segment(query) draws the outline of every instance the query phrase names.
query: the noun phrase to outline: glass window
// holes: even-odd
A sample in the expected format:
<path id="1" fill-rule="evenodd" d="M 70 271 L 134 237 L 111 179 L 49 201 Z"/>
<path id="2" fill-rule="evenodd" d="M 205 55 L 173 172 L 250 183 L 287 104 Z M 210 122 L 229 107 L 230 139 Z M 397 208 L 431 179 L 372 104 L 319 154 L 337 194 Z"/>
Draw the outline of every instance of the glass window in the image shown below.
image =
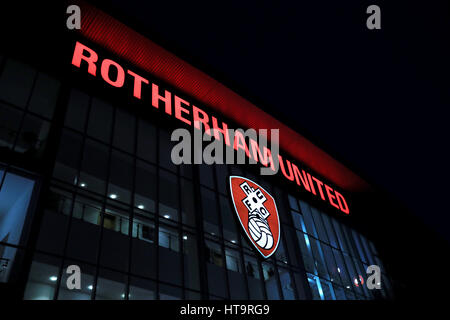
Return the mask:
<path id="1" fill-rule="evenodd" d="M 208 165 L 204 164 L 200 164 L 199 166 L 198 164 L 200 183 L 203 185 L 208 187 L 212 189 L 215 189 L 214 183 L 213 172 L 213 166 Z"/>
<path id="2" fill-rule="evenodd" d="M 82 139 L 81 135 L 72 132 L 68 130 L 63 130 L 62 133 L 57 155 L 57 160 L 54 167 L 53 176 L 59 179 L 71 184 L 75 184 L 81 187 L 85 187 L 85 183 L 78 181 L 77 176 L 77 172 L 79 164 L 82 148 Z"/>
<path id="3" fill-rule="evenodd" d="M 260 279 L 260 273 L 257 261 L 255 258 L 247 255 L 245 255 L 244 258 L 245 262 L 245 266 L 246 272 L 248 277 L 251 277 L 256 279 Z"/>
<path id="4" fill-rule="evenodd" d="M 110 230 L 114 231 L 119 232 L 127 236 L 129 232 L 129 220 L 128 218 L 129 214 L 127 211 L 112 207 L 113 206 L 107 206 L 103 215 L 103 227 Z"/>
<path id="5" fill-rule="evenodd" d="M 0 179 L 4 178 L 3 185 L 1 185 L 0 194 L 0 241 L 16 245 L 20 244 L 22 236 L 23 227 L 26 221 L 30 201 L 32 196 L 34 185 L 34 181 L 24 177 L 9 172 L 8 171 L 4 177 L 5 171 L 0 169 Z M 11 251 L 11 256 L 5 256 L 2 258 L 13 260 L 14 256 Z"/>
<path id="6" fill-rule="evenodd" d="M 201 300 L 201 297 L 200 293 L 193 291 L 189 290 L 185 290 L 185 295 L 184 299 L 187 300 Z"/>
<path id="7" fill-rule="evenodd" d="M 333 284 L 333 289 L 335 294 L 336 300 L 347 300 L 347 298 L 345 294 L 344 289 L 340 286 Z"/>
<path id="8" fill-rule="evenodd" d="M 16 284 L 19 279 L 20 272 L 18 272 L 22 266 L 24 258 L 24 251 L 8 245 L 0 245 L 0 286 L 4 286 L 5 283 Z"/>
<path id="9" fill-rule="evenodd" d="M 159 289 L 160 289 L 159 296 L 160 300 L 178 300 L 182 299 L 182 289 L 177 287 L 164 284 L 160 284 Z"/>
<path id="10" fill-rule="evenodd" d="M 300 211 L 298 207 L 298 203 L 296 199 L 293 196 L 289 195 L 288 194 L 288 199 L 290 207 L 293 209 L 297 211 Z"/>
<path id="11" fill-rule="evenodd" d="M 29 110 L 33 112 L 37 113 L 44 117 L 48 118 L 52 118 L 54 110 L 56 105 L 58 92 L 59 91 L 60 83 L 59 81 L 43 73 L 39 73 L 31 98 L 29 106 Z"/>
<path id="12" fill-rule="evenodd" d="M 154 213 L 156 210 L 155 203 L 157 189 L 156 182 L 156 167 L 139 160 L 137 160 L 136 165 L 135 195 L 135 205 L 138 209 L 148 211 Z"/>
<path id="13" fill-rule="evenodd" d="M 320 279 L 321 286 L 324 298 L 324 300 L 336 300 L 336 298 L 333 287 L 331 283 L 332 282 L 327 281 L 323 279 Z"/>
<path id="14" fill-rule="evenodd" d="M 24 300 L 52 300 L 55 294 L 59 273 L 60 260 L 52 257 L 40 254 L 35 254 L 32 263 L 24 295 Z"/>
<path id="15" fill-rule="evenodd" d="M 3 73 L 0 78 L 0 99 L 20 107 L 24 108 L 26 105 L 32 89 L 34 80 L 36 74 L 36 70 L 27 65 L 12 59 L 8 59 L 4 67 Z"/>
<path id="16" fill-rule="evenodd" d="M 337 237 L 339 244 L 341 250 L 346 252 L 350 252 L 348 250 L 347 244 L 342 233 L 340 224 L 334 219 L 330 218 L 334 227 L 335 233 Z"/>
<path id="17" fill-rule="evenodd" d="M 217 180 L 218 182 L 218 191 L 223 194 L 226 195 L 228 194 L 228 184 L 229 186 L 228 174 L 227 165 L 221 164 L 216 164 L 215 167 Z"/>
<path id="18" fill-rule="evenodd" d="M 156 161 L 156 139 L 157 131 L 155 127 L 147 121 L 139 118 L 138 129 L 137 154 L 141 158 L 148 161 L 155 163 Z"/>
<path id="19" fill-rule="evenodd" d="M 330 281 L 335 283 L 342 284 L 340 276 L 340 273 L 338 272 L 338 268 L 336 265 L 331 247 L 325 244 L 322 244 L 322 247 L 324 256 L 327 268 L 328 271 L 330 276 Z"/>
<path id="20" fill-rule="evenodd" d="M 200 290 L 199 259 L 198 261 L 197 239 L 193 235 L 188 233 L 183 233 L 183 242 L 184 264 L 184 274 L 185 286 L 192 289 Z"/>
<path id="21" fill-rule="evenodd" d="M 177 166 L 172 162 L 171 155 L 172 149 L 175 144 L 176 143 L 171 141 L 171 133 L 165 130 L 161 129 L 160 128 L 159 135 L 159 162 L 162 167 L 169 170 L 173 172 L 177 172 Z"/>
<path id="22" fill-rule="evenodd" d="M 73 89 L 71 92 L 69 99 L 68 106 L 65 119 L 65 124 L 66 126 L 79 131 L 84 132 L 86 121 L 87 116 L 89 108 L 89 96 L 79 90 Z"/>
<path id="23" fill-rule="evenodd" d="M 303 217 L 306 227 L 307 233 L 315 237 L 316 238 L 318 238 L 317 232 L 312 218 L 311 209 L 309 205 L 302 201 L 300 201 L 300 204 Z"/>
<path id="24" fill-rule="evenodd" d="M 303 234 L 301 231 L 297 231 L 297 235 L 298 241 L 304 264 L 306 270 L 310 272 L 315 273 L 317 272 L 316 269 L 311 249 L 310 239 L 307 234 Z"/>
<path id="25" fill-rule="evenodd" d="M 279 268 L 279 273 L 282 291 L 283 293 L 284 300 L 295 300 L 295 297 L 294 286 L 292 282 L 292 278 L 290 273 L 287 269 L 281 268 Z"/>
<path id="26" fill-rule="evenodd" d="M 307 232 L 305 224 L 303 218 L 301 214 L 294 211 L 291 211 L 291 214 L 293 219 L 294 227 L 298 230 L 300 230 L 306 233 Z"/>
<path id="27" fill-rule="evenodd" d="M 160 200 L 159 209 L 159 214 L 166 219 L 170 219 L 172 221 L 179 221 L 178 214 L 179 201 L 178 198 L 178 185 L 177 176 L 171 173 L 164 170 L 159 170 L 159 196 Z"/>
<path id="28" fill-rule="evenodd" d="M 152 243 L 155 241 L 155 227 L 153 219 L 149 219 L 145 217 L 138 214 L 135 214 L 134 219 L 132 236 L 139 239 Z"/>
<path id="29" fill-rule="evenodd" d="M 311 207 L 311 211 L 313 219 L 318 235 L 319 240 L 321 240 L 326 243 L 329 243 L 329 241 L 324 227 L 322 222 L 321 215 L 322 215 L 319 211 L 314 208 Z"/>
<path id="30" fill-rule="evenodd" d="M 367 263 L 368 261 L 362 248 L 361 241 L 360 243 L 359 235 L 353 230 L 351 230 L 351 234 L 354 242 L 358 251 L 359 257 L 363 262 Z"/>
<path id="31" fill-rule="evenodd" d="M 2 152 L 8 150 L 8 149 L 12 150 L 14 146 L 15 141 L 17 138 L 19 130 L 23 113 L 17 110 L 2 104 L 0 104 L 0 149 Z"/>
<path id="32" fill-rule="evenodd" d="M 361 242 L 364 249 L 364 252 L 367 258 L 369 264 L 371 265 L 375 264 L 375 261 L 369 248 L 369 245 L 367 239 L 362 235 L 360 235 Z"/>
<path id="33" fill-rule="evenodd" d="M 110 163 L 110 179 L 108 189 L 108 197 L 114 200 L 126 203 L 131 203 L 131 191 L 133 183 L 134 165 L 132 157 L 120 152 L 113 150 L 111 154 Z"/>
<path id="34" fill-rule="evenodd" d="M 320 242 L 310 237 L 310 241 L 313 255 L 315 260 L 314 262 L 319 276 L 324 278 L 329 279 L 329 276 L 326 267 L 322 250 Z"/>
<path id="35" fill-rule="evenodd" d="M 335 259 L 336 263 L 337 270 L 340 276 L 342 285 L 346 288 L 350 289 L 352 285 L 352 282 L 348 273 L 342 254 L 339 250 L 333 249 L 332 248 L 333 255 Z"/>
<path id="36" fill-rule="evenodd" d="M 17 152 L 25 154 L 30 157 L 41 158 L 45 147 L 50 127 L 49 122 L 34 116 L 26 115 L 22 126 L 20 135 L 18 140 L 14 149 Z"/>
<path id="37" fill-rule="evenodd" d="M 279 286 L 278 281 L 275 270 L 275 267 L 271 264 L 267 262 L 263 262 L 262 265 L 263 273 L 266 286 L 267 299 L 272 300 L 280 300 Z"/>
<path id="38" fill-rule="evenodd" d="M 194 193 L 194 188 L 193 183 L 186 179 L 182 178 L 180 179 L 181 187 L 180 185 L 181 198 L 182 206 L 181 204 L 182 218 L 182 223 L 195 228 L 195 220 L 196 212 L 195 214 Z"/>
<path id="39" fill-rule="evenodd" d="M 202 206 L 204 223 L 204 228 L 205 232 L 212 236 L 219 237 L 221 236 L 219 229 L 219 215 L 217 211 L 216 204 L 216 200 L 215 193 L 203 187 L 201 187 Z"/>
<path id="40" fill-rule="evenodd" d="M 156 285 L 154 281 L 149 280 L 135 277 L 130 277 L 129 298 L 131 300 L 156 300 Z"/>
<path id="41" fill-rule="evenodd" d="M 82 165 L 79 182 L 81 187 L 81 183 L 83 183 L 85 189 L 101 194 L 105 194 L 105 182 L 107 174 L 108 151 L 107 147 L 90 139 L 86 139 L 83 156 Z"/>
<path id="42" fill-rule="evenodd" d="M 314 300 L 324 300 L 324 297 L 322 287 L 320 281 L 320 280 L 317 276 L 307 273 L 308 281 L 311 291 L 313 299 Z"/>
<path id="43" fill-rule="evenodd" d="M 126 299 L 125 292 L 126 290 L 125 285 L 126 279 L 126 275 L 118 272 L 114 272 L 106 269 L 100 269 L 96 289 L 96 293 L 95 300 L 122 300 Z"/>
<path id="44" fill-rule="evenodd" d="M 159 229 L 159 246 L 169 249 L 176 252 L 179 252 L 179 235 L 177 230 L 160 224 Z"/>
<path id="45" fill-rule="evenodd" d="M 284 242 L 281 236 L 280 237 L 280 238 L 278 246 L 276 251 L 275 252 L 275 256 L 277 260 L 279 263 L 288 264 L 288 258 L 287 254 L 285 250 Z"/>
<path id="46" fill-rule="evenodd" d="M 100 225 L 101 214 L 102 210 L 102 206 L 100 202 L 78 195 L 77 195 L 75 200 L 73 212 L 72 216 L 75 218 L 80 219 L 86 222 L 93 224 Z"/>
<path id="47" fill-rule="evenodd" d="M 103 101 L 93 97 L 88 123 L 87 134 L 92 137 L 96 138 L 104 142 L 109 143 L 111 138 L 111 134 L 113 111 L 113 107 L 109 104 Z"/>
<path id="48" fill-rule="evenodd" d="M 228 270 L 237 272 L 242 273 L 241 260 L 238 251 L 227 248 L 225 248 L 226 262 L 227 268 Z"/>
<path id="49" fill-rule="evenodd" d="M 118 148 L 130 153 L 134 153 L 135 139 L 135 118 L 129 111 L 121 109 L 116 109 L 116 113 L 114 129 L 113 145 Z"/>
<path id="50" fill-rule="evenodd" d="M 209 241 L 205 241 L 207 249 L 206 253 L 207 259 L 208 262 L 223 268 L 224 264 L 222 251 L 220 245 L 215 242 Z"/>
<path id="51" fill-rule="evenodd" d="M 222 217 L 224 239 L 231 242 L 235 245 L 238 241 L 238 235 L 236 227 L 236 223 L 233 214 L 235 213 L 231 211 L 230 200 L 222 195 L 220 195 L 219 198 L 220 205 Z"/>
<path id="52" fill-rule="evenodd" d="M 324 226 L 326 230 L 327 235 L 329 240 L 329 244 L 331 244 L 331 246 L 335 248 L 339 248 L 335 235 L 330 219 L 326 214 L 322 214 L 321 216 L 323 221 Z"/>

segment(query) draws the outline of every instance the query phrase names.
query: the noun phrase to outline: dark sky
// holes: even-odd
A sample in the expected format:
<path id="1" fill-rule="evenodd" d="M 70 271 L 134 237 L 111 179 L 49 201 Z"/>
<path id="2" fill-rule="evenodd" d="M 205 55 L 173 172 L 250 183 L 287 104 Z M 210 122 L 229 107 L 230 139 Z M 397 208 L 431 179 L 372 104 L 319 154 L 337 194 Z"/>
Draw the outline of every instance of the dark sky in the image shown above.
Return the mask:
<path id="1" fill-rule="evenodd" d="M 187 61 L 198 67 L 294 128 L 353 169 L 364 178 L 388 191 L 448 239 L 449 211 L 447 206 L 449 173 L 448 130 L 448 109 L 450 105 L 449 31 L 450 11 L 448 1 L 289 1 L 229 1 L 220 2 L 115 0 L 112 5 L 124 18 L 129 17 L 154 40 Z M 366 28 L 366 7 L 371 4 L 380 5 L 382 15 L 382 30 L 371 31 Z"/>

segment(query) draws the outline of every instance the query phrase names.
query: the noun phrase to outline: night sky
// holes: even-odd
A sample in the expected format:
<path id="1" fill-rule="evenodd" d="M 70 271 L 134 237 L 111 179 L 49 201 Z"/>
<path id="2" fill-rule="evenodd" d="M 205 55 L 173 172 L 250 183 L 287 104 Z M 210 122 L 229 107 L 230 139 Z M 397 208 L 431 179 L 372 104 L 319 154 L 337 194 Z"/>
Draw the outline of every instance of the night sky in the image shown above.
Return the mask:
<path id="1" fill-rule="evenodd" d="M 129 0 L 113 2 L 112 8 L 136 23 L 151 39 L 207 73 L 292 127 L 373 184 L 385 190 L 450 241 L 448 207 L 449 154 L 448 149 L 448 116 L 450 79 L 449 22 L 450 4 L 443 1 L 385 1 L 351 1 L 305 1 L 297 2 L 261 1 L 191 2 L 157 1 L 145 2 Z M 382 30 L 367 30 L 366 25 L 366 9 L 372 3 L 381 7 Z"/>

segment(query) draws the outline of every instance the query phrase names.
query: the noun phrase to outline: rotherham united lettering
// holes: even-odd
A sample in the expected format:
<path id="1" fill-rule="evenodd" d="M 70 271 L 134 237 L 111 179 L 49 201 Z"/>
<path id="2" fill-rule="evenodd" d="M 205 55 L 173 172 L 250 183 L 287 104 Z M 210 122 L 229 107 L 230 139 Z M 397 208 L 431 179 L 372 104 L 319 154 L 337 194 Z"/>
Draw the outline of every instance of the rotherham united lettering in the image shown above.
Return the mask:
<path id="1" fill-rule="evenodd" d="M 100 74 L 101 78 L 111 86 L 119 88 L 124 86 L 125 82 L 132 82 L 133 92 L 134 97 L 141 100 L 143 90 L 149 90 L 151 95 L 151 105 L 158 110 L 162 106 L 166 114 L 174 117 L 180 121 L 199 130 L 203 130 L 218 140 L 224 139 L 225 144 L 235 149 L 244 151 L 247 157 L 261 163 L 264 167 L 270 167 L 276 174 L 279 166 L 284 177 L 288 180 L 294 182 L 308 192 L 328 203 L 335 208 L 346 214 L 350 212 L 347 202 L 342 194 L 308 172 L 289 160 L 284 160 L 280 154 L 274 160 L 270 150 L 265 146 L 261 149 L 257 142 L 249 138 L 249 145 L 237 134 L 232 142 L 227 132 L 228 125 L 214 116 L 210 116 L 207 112 L 168 90 L 160 88 L 158 84 L 154 83 L 130 70 L 126 70 L 118 63 L 109 59 L 103 59 L 100 63 L 98 54 L 92 49 L 76 41 L 71 64 L 81 69 L 87 67 L 87 72 L 93 76 Z"/>

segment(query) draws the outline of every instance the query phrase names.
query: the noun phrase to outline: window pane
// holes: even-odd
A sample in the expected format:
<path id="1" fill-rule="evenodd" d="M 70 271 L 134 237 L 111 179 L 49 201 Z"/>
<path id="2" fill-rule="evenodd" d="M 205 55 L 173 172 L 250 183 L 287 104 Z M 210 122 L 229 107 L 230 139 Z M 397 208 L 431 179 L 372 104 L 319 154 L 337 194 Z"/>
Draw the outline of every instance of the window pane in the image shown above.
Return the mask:
<path id="1" fill-rule="evenodd" d="M 29 106 L 29 110 L 47 118 L 52 118 L 55 106 L 56 106 L 57 96 L 60 85 L 59 81 L 43 73 L 39 73 L 31 98 Z"/>
<path id="2" fill-rule="evenodd" d="M 199 264 L 197 248 L 197 241 L 193 235 L 185 233 L 183 236 L 183 244 L 184 262 L 185 286 L 190 288 L 199 290 L 200 288 Z"/>
<path id="3" fill-rule="evenodd" d="M 11 149 L 13 148 L 16 138 L 17 138 L 23 112 L 14 109 L 0 103 L 0 150 Z"/>
<path id="4" fill-rule="evenodd" d="M 238 251 L 227 248 L 225 248 L 226 262 L 226 266 L 228 270 L 236 272 L 242 273 L 242 269 L 240 256 Z"/>
<path id="5" fill-rule="evenodd" d="M 298 203 L 294 196 L 288 195 L 288 199 L 290 207 L 293 209 L 297 211 L 299 211 L 298 204 Z"/>
<path id="6" fill-rule="evenodd" d="M 181 203 L 182 217 L 182 223 L 195 228 L 195 223 L 196 215 L 194 201 L 194 194 L 193 192 L 194 188 L 192 182 L 189 181 L 181 177 L 181 184 L 180 188 L 182 205 Z"/>
<path id="7" fill-rule="evenodd" d="M 117 151 L 112 151 L 111 155 L 110 164 L 110 180 L 108 190 L 108 197 L 114 200 L 123 202 L 127 203 L 131 203 L 131 192 L 133 181 L 134 166 L 132 157 L 129 156 Z"/>
<path id="8" fill-rule="evenodd" d="M 113 111 L 113 107 L 109 104 L 105 102 L 95 98 L 93 98 L 89 117 L 87 134 L 91 136 L 103 141 L 104 142 L 109 143 L 111 138 L 111 132 Z"/>
<path id="9" fill-rule="evenodd" d="M 219 217 L 216 206 L 216 202 L 215 193 L 207 189 L 202 187 L 201 189 L 202 205 L 204 224 L 204 229 L 206 233 L 213 236 L 220 237 L 219 224 Z"/>
<path id="10" fill-rule="evenodd" d="M 159 286 L 160 291 L 159 296 L 160 296 L 160 300 L 178 300 L 182 299 L 182 292 L 181 288 L 163 284 L 160 284 L 160 288 Z"/>
<path id="11" fill-rule="evenodd" d="M 304 220 L 306 227 L 307 233 L 317 238 L 319 238 L 318 237 L 314 223 L 314 222 L 312 218 L 311 209 L 309 205 L 302 201 L 300 201 L 301 209 Z"/>
<path id="12" fill-rule="evenodd" d="M 91 199 L 77 195 L 74 205 L 73 213 L 72 215 L 74 218 L 81 219 L 86 222 L 93 224 L 100 225 L 101 214 L 101 210 L 102 206 L 101 203 Z"/>
<path id="13" fill-rule="evenodd" d="M 201 184 L 208 187 L 212 189 L 215 189 L 213 175 L 213 167 L 209 165 L 203 164 L 199 164 L 201 165 L 198 165 L 199 170 L 199 174 L 200 182 Z"/>
<path id="14" fill-rule="evenodd" d="M 177 172 L 177 166 L 172 162 L 171 155 L 172 149 L 175 144 L 176 143 L 171 141 L 171 135 L 172 134 L 165 130 L 160 129 L 159 134 L 159 162 L 162 167 L 169 170 L 173 172 Z"/>
<path id="15" fill-rule="evenodd" d="M 107 169 L 108 151 L 107 147 L 99 143 L 92 141 L 94 140 L 87 139 L 85 143 L 83 156 L 82 165 L 79 182 L 84 184 L 86 189 L 100 194 L 105 194 L 105 182 L 107 174 Z"/>
<path id="16" fill-rule="evenodd" d="M 292 278 L 288 270 L 283 268 L 279 268 L 279 272 L 281 284 L 284 300 L 294 300 L 295 298 L 294 286 L 292 282 Z"/>
<path id="17" fill-rule="evenodd" d="M 156 162 L 156 128 L 151 124 L 145 120 L 139 119 L 138 133 L 137 152 L 138 157 L 151 162 L 154 163 Z"/>
<path id="18" fill-rule="evenodd" d="M 305 268 L 308 272 L 316 273 L 316 269 L 311 249 L 310 239 L 308 235 L 304 234 L 300 231 L 297 231 L 297 236 L 302 256 Z"/>
<path id="19" fill-rule="evenodd" d="M 65 120 L 65 125 L 73 129 L 83 132 L 86 124 L 86 120 L 88 112 L 89 104 L 89 96 L 83 92 L 73 89 L 71 92 L 69 99 L 68 107 Z"/>
<path id="20" fill-rule="evenodd" d="M 329 243 L 329 241 L 324 227 L 322 221 L 321 217 L 322 215 L 319 211 L 314 208 L 311 207 L 311 211 L 314 222 L 318 236 L 319 240 L 321 240 L 326 243 Z"/>
<path id="21" fill-rule="evenodd" d="M 221 195 L 220 194 L 219 199 L 222 217 L 224 239 L 233 243 L 237 243 L 238 239 L 238 235 L 236 227 L 236 221 L 231 208 L 229 199 Z"/>
<path id="22" fill-rule="evenodd" d="M 20 107 L 24 108 L 30 95 L 36 71 L 29 66 L 10 58 L 6 63 L 2 74 L 0 78 L 0 99 Z"/>
<path id="23" fill-rule="evenodd" d="M 54 177 L 64 181 L 71 184 L 75 184 L 81 187 L 85 187 L 85 183 L 78 181 L 77 176 L 77 172 L 79 164 L 82 148 L 82 139 L 81 135 L 72 132 L 68 130 L 63 130 L 58 150 L 57 157 L 53 174 Z"/>
<path id="24" fill-rule="evenodd" d="M 179 221 L 178 214 L 178 187 L 177 176 L 164 170 L 159 170 L 159 199 L 160 197 L 159 212 L 160 216 L 161 216 L 172 221 Z"/>
<path id="25" fill-rule="evenodd" d="M 263 261 L 262 266 L 264 278 L 266 284 L 266 288 L 267 298 L 270 300 L 280 300 L 280 295 L 278 287 L 278 280 L 276 276 L 275 270 L 273 265 L 269 263 Z"/>
<path id="26" fill-rule="evenodd" d="M 132 236 L 139 239 L 152 243 L 155 241 L 155 229 L 154 220 L 139 215 L 135 215 L 134 218 L 133 227 L 133 231 Z"/>
<path id="27" fill-rule="evenodd" d="M 118 148 L 130 153 L 134 153 L 135 121 L 135 117 L 129 112 L 125 110 L 121 109 L 116 109 L 116 113 L 114 129 L 113 145 Z"/>
<path id="28" fill-rule="evenodd" d="M 60 260 L 52 257 L 40 254 L 35 254 L 33 260 L 24 295 L 24 300 L 53 300 L 59 273 Z"/>
<path id="29" fill-rule="evenodd" d="M 15 147 L 15 152 L 23 153 L 29 156 L 37 158 L 41 158 L 44 150 L 50 127 L 49 122 L 33 116 L 27 115 L 24 120 L 19 138 Z"/>
<path id="30" fill-rule="evenodd" d="M 154 281 L 149 280 L 135 277 L 131 277 L 130 281 L 129 294 L 129 300 L 156 300 L 156 285 Z"/>
<path id="31" fill-rule="evenodd" d="M 323 221 L 324 226 L 326 230 L 329 241 L 330 244 L 335 248 L 339 248 L 335 235 L 330 219 L 326 214 L 322 214 L 321 216 Z"/>
<path id="32" fill-rule="evenodd" d="M 227 165 L 225 165 L 217 164 L 216 166 L 215 164 L 216 173 L 218 184 L 218 191 L 225 195 L 229 192 L 227 191 L 228 187 L 228 174 Z"/>
<path id="33" fill-rule="evenodd" d="M 224 264 L 222 252 L 220 245 L 214 242 L 210 241 L 205 241 L 206 243 L 207 249 L 206 254 L 208 263 L 209 262 L 222 268 Z"/>
<path id="34" fill-rule="evenodd" d="M 34 185 L 34 181 L 18 175 L 8 172 L 7 172 L 0 190 L 0 241 L 16 245 L 21 244 L 22 233 L 23 227 L 26 222 L 29 204 L 32 196 Z M 4 170 L 0 170 L 0 180 L 4 175 Z M 14 256 L 10 256 L 11 260 Z"/>
<path id="35" fill-rule="evenodd" d="M 124 274 L 104 269 L 100 269 L 99 276 L 97 283 L 95 300 L 125 300 L 125 285 L 126 277 Z"/>
<path id="36" fill-rule="evenodd" d="M 173 228 L 162 225 L 160 225 L 159 230 L 159 246 L 169 249 L 176 252 L 179 252 L 179 237 L 178 230 Z"/>
<path id="37" fill-rule="evenodd" d="M 149 211 L 150 212 L 155 213 L 156 209 L 155 203 L 157 189 L 156 182 L 156 167 L 139 160 L 138 160 L 136 164 L 137 165 L 136 170 L 135 193 L 135 206 L 141 210 Z"/>

